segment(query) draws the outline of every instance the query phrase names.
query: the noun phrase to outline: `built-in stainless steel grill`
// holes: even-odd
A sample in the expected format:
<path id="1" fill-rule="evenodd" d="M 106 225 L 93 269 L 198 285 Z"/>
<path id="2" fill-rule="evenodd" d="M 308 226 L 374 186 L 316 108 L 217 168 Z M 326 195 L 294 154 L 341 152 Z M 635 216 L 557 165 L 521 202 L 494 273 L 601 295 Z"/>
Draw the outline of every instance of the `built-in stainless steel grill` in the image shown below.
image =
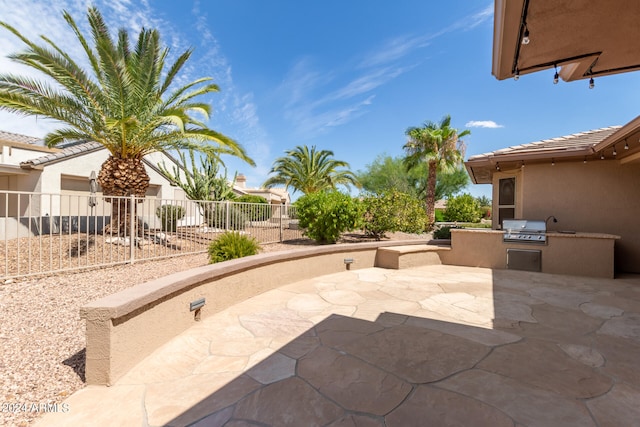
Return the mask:
<path id="1" fill-rule="evenodd" d="M 503 241 L 505 242 L 512 242 L 538 244 L 546 244 L 546 222 L 543 220 L 527 220 L 514 219 L 510 220 L 503 220 L 503 227 L 504 232 Z"/>

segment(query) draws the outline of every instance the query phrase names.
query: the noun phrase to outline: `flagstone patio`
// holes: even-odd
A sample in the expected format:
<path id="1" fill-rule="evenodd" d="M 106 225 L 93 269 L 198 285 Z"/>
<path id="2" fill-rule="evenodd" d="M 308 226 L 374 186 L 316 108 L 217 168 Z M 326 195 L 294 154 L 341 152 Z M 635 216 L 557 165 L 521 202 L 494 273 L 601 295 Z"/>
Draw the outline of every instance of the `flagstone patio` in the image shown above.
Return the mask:
<path id="1" fill-rule="evenodd" d="M 89 386 L 67 398 L 69 412 L 48 414 L 36 425 L 47 426 L 121 425 L 134 426 L 247 426 L 251 425 L 294 426 L 557 426 L 632 426 L 640 417 L 640 276 L 608 280 L 512 271 L 437 265 L 398 270 L 371 268 L 318 277 L 272 290 L 231 307 L 200 322 L 153 353 L 111 387 Z"/>

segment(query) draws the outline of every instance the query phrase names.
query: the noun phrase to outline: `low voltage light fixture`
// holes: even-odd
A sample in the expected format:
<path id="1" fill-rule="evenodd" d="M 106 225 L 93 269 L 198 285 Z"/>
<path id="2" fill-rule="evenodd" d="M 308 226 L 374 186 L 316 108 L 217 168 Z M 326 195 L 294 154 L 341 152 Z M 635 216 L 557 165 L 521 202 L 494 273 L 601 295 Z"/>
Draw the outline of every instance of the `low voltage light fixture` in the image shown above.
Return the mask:
<path id="1" fill-rule="evenodd" d="M 558 84 L 559 80 L 559 74 L 557 70 L 557 66 L 555 65 L 554 64 L 555 72 L 553 80 L 553 84 Z"/>
<path id="2" fill-rule="evenodd" d="M 516 66 L 514 77 L 513 77 L 515 81 L 519 80 L 520 76 L 520 74 L 518 69 Z"/>
<path id="3" fill-rule="evenodd" d="M 603 160 L 605 159 L 604 152 L 601 152 L 601 154 L 600 159 Z"/>
<path id="4" fill-rule="evenodd" d="M 551 165 L 554 166 L 555 166 L 555 159 L 552 159 L 552 161 Z"/>
<path id="5" fill-rule="evenodd" d="M 347 270 L 350 270 L 351 264 L 355 263 L 353 258 L 346 258 L 343 260 Z"/>
<path id="6" fill-rule="evenodd" d="M 593 77 L 591 77 L 589 81 L 589 89 L 593 89 L 595 87 L 595 83 Z"/>
<path id="7" fill-rule="evenodd" d="M 613 153 L 612 153 L 614 157 L 617 155 L 617 151 L 614 143 L 613 149 Z"/>
<path id="8" fill-rule="evenodd" d="M 496 170 L 499 171 L 500 171 L 500 167 L 499 163 L 496 163 Z"/>
<path id="9" fill-rule="evenodd" d="M 627 150 L 629 149 L 629 146 L 627 141 L 625 138 L 625 144 L 624 149 Z"/>

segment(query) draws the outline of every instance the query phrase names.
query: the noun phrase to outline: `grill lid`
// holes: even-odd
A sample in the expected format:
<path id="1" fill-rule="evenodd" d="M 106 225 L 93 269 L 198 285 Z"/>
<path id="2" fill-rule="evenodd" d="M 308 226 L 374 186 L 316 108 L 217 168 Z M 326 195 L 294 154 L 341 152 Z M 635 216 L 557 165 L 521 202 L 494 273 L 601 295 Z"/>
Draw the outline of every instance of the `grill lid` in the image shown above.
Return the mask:
<path id="1" fill-rule="evenodd" d="M 542 233 L 546 232 L 546 222 L 542 220 L 536 220 L 514 219 L 509 220 L 505 219 L 503 222 L 503 230 L 505 230 L 509 233 Z"/>
<path id="2" fill-rule="evenodd" d="M 503 228 L 505 231 L 503 237 L 503 242 L 518 242 L 531 243 L 546 244 L 546 222 L 541 220 L 503 220 Z"/>

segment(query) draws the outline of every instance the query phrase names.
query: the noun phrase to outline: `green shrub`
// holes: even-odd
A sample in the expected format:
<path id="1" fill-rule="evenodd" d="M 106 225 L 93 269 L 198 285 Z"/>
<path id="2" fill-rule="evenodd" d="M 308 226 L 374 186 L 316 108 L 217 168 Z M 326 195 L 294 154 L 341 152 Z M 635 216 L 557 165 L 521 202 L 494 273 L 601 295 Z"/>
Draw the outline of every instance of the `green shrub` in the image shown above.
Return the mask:
<path id="1" fill-rule="evenodd" d="M 443 222 L 445 221 L 444 217 L 444 213 L 442 210 L 438 209 L 436 210 L 435 211 L 435 222 Z"/>
<path id="2" fill-rule="evenodd" d="M 161 223 L 161 227 L 163 231 L 168 231 L 175 232 L 177 228 L 177 222 L 185 217 L 185 210 L 183 206 L 175 205 L 162 205 L 156 209 L 156 216 L 160 219 Z"/>
<path id="3" fill-rule="evenodd" d="M 204 219 L 208 226 L 220 229 L 231 230 L 244 230 L 247 218 L 242 209 L 237 206 L 230 203 L 228 204 L 224 202 L 216 202 L 203 205 L 203 213 Z"/>
<path id="4" fill-rule="evenodd" d="M 359 228 L 362 217 L 362 210 L 360 202 L 343 193 L 333 191 L 331 192 L 320 192 L 307 194 L 296 201 L 297 213 L 300 227 L 304 228 L 306 235 L 322 244 L 335 243 L 343 232 Z"/>
<path id="5" fill-rule="evenodd" d="M 252 221 L 263 221 L 268 220 L 271 216 L 271 209 L 266 199 L 263 197 L 255 195 L 243 195 L 235 200 L 235 202 L 241 202 L 242 204 L 237 206 L 240 211 L 244 214 L 247 220 Z"/>
<path id="6" fill-rule="evenodd" d="M 259 245 L 255 238 L 244 235 L 238 232 L 225 232 L 217 239 L 210 243 L 208 250 L 209 260 L 210 264 L 257 254 L 259 250 Z"/>
<path id="7" fill-rule="evenodd" d="M 444 214 L 445 221 L 466 222 L 474 223 L 479 222 L 482 215 L 482 211 L 477 200 L 469 194 L 464 194 L 448 199 L 446 208 Z"/>
<path id="8" fill-rule="evenodd" d="M 452 226 L 445 226 L 435 230 L 433 233 L 433 238 L 436 239 L 451 239 L 451 229 L 456 229 L 462 227 Z"/>
<path id="9" fill-rule="evenodd" d="M 237 202 L 250 203 L 257 203 L 266 204 L 267 200 L 263 197 L 257 195 L 247 194 L 241 196 L 234 200 Z"/>
<path id="10" fill-rule="evenodd" d="M 364 198 L 362 202 L 364 207 L 364 226 L 365 232 L 379 240 L 384 236 L 386 232 L 394 232 L 399 231 L 409 233 L 421 233 L 425 231 L 427 223 L 427 218 L 421 202 L 407 194 L 396 191 L 390 191 L 377 196 L 373 195 Z"/>

